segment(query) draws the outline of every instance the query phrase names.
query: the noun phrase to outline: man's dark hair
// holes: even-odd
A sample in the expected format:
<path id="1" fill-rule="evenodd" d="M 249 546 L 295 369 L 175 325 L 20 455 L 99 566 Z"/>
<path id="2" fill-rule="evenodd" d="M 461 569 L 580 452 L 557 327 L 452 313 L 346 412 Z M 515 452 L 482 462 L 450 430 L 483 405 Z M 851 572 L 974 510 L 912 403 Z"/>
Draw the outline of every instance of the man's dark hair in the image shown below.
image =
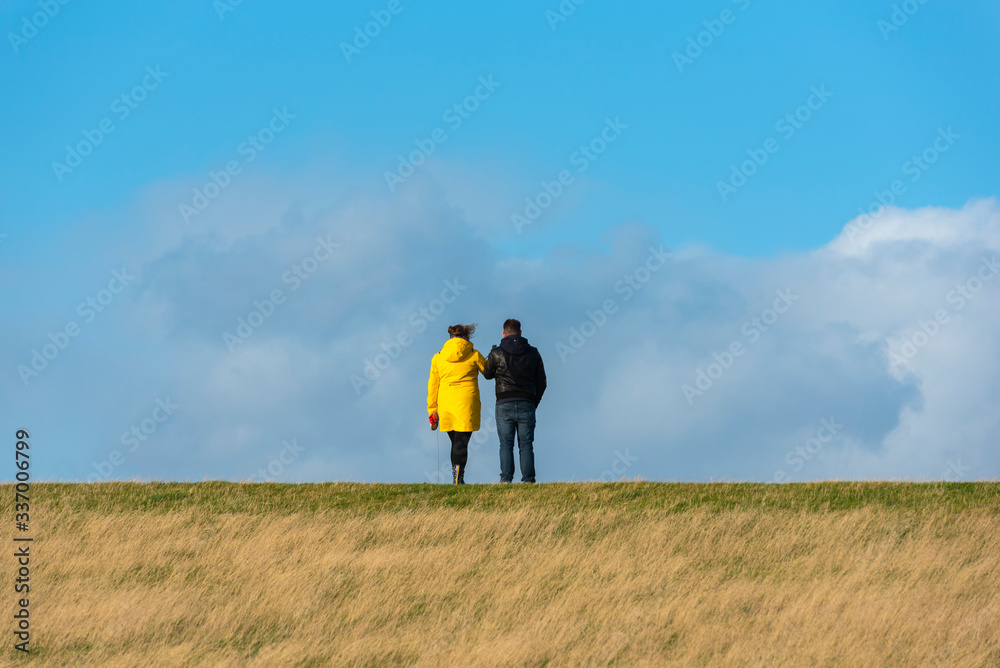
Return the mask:
<path id="1" fill-rule="evenodd" d="M 506 335 L 521 335 L 521 323 L 516 319 L 511 318 L 506 320 L 503 324 L 503 333 Z"/>

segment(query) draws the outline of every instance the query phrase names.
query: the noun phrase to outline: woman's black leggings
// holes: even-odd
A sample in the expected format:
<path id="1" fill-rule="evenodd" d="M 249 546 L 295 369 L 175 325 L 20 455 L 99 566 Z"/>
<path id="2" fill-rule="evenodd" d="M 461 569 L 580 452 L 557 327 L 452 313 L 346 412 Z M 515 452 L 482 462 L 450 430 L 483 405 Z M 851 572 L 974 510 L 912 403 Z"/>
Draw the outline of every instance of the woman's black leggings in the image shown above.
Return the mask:
<path id="1" fill-rule="evenodd" d="M 447 433 L 451 441 L 451 460 L 452 466 L 460 465 L 463 471 L 466 466 L 468 458 L 468 446 L 473 432 L 449 431 Z"/>

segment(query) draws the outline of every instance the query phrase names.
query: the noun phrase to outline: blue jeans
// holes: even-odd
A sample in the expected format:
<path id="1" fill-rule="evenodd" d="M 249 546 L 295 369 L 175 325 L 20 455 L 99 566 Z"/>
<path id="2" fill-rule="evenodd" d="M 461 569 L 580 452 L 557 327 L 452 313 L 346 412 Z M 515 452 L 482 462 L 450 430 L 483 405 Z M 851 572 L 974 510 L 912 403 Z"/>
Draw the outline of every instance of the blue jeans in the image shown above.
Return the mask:
<path id="1" fill-rule="evenodd" d="M 523 483 L 535 483 L 535 472 L 533 450 L 533 443 L 535 424 L 535 407 L 533 403 L 519 400 L 496 405 L 496 421 L 500 446 L 501 482 L 512 482 L 514 474 L 513 448 L 516 430 Z"/>

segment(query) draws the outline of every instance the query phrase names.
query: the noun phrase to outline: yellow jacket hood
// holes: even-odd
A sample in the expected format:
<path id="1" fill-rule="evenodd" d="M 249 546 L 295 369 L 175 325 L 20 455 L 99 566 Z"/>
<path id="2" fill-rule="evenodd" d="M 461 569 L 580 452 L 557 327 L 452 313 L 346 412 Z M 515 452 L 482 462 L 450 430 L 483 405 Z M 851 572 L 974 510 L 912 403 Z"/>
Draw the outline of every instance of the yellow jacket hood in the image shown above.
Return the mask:
<path id="1" fill-rule="evenodd" d="M 461 337 L 455 337 L 450 339 L 445 343 L 440 352 L 445 361 L 454 363 L 462 360 L 471 355 L 474 349 L 473 343 Z"/>

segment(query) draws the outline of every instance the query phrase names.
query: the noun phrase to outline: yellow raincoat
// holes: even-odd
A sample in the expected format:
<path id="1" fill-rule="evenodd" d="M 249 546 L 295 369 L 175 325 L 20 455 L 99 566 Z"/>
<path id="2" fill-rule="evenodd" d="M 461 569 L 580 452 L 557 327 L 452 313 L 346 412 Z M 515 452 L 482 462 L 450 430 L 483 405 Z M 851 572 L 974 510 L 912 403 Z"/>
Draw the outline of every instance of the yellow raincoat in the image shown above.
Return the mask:
<path id="1" fill-rule="evenodd" d="M 429 415 L 438 413 L 441 431 L 478 431 L 480 427 L 481 404 L 477 376 L 484 370 L 486 361 L 468 340 L 455 336 L 446 342 L 439 353 L 432 357 L 428 387 L 427 407 Z"/>

